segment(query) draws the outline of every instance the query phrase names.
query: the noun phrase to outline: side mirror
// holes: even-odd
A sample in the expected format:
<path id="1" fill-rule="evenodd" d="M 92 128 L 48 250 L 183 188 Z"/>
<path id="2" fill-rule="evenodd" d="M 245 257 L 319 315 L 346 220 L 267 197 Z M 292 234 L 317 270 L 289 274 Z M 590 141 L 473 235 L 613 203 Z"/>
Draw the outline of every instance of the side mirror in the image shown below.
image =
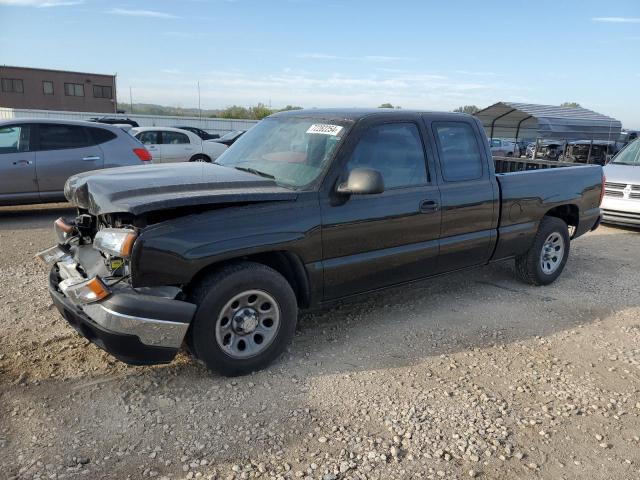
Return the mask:
<path id="1" fill-rule="evenodd" d="M 355 195 L 378 194 L 384 192 L 384 181 L 380 172 L 376 170 L 367 168 L 355 168 L 350 172 L 346 182 L 338 186 L 337 191 L 338 193 L 348 195 Z"/>

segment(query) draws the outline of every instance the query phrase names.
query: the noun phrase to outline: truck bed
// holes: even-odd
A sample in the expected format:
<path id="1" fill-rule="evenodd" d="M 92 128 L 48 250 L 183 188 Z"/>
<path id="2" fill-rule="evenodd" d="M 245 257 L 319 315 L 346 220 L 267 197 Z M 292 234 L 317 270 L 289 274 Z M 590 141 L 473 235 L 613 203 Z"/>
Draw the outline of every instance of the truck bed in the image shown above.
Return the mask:
<path id="1" fill-rule="evenodd" d="M 500 190 L 500 210 L 498 230 L 498 240 L 494 259 L 505 258 L 519 254 L 523 248 L 529 248 L 523 238 L 532 238 L 537 230 L 539 221 L 555 208 L 563 208 L 572 214 L 575 218 L 573 238 L 587 232 L 597 220 L 600 213 L 599 207 L 602 188 L 602 167 L 598 165 L 587 165 L 564 162 L 494 157 L 496 168 L 496 176 Z"/>

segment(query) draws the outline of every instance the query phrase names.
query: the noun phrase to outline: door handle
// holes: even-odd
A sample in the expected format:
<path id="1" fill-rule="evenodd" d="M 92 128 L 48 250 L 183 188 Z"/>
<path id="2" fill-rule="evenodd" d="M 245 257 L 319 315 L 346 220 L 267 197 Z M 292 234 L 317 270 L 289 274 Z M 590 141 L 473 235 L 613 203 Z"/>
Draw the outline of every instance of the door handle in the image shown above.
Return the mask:
<path id="1" fill-rule="evenodd" d="M 420 211 L 423 212 L 431 212 L 436 211 L 439 209 L 439 205 L 437 201 L 433 200 L 423 200 L 420 204 Z"/>
<path id="2" fill-rule="evenodd" d="M 18 160 L 13 162 L 13 165 L 19 165 L 24 166 L 33 164 L 32 163 L 32 161 L 28 160 Z"/>
<path id="3" fill-rule="evenodd" d="M 100 159 L 100 157 L 98 156 L 89 156 L 81 158 L 83 159 L 81 160 L 85 161 L 99 161 Z"/>

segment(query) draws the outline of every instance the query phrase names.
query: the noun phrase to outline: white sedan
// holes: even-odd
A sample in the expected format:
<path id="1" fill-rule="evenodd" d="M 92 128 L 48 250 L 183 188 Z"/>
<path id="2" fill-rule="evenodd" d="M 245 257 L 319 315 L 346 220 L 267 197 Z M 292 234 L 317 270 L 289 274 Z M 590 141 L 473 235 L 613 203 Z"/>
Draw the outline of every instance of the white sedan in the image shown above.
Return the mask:
<path id="1" fill-rule="evenodd" d="M 193 133 L 185 130 L 169 127 L 135 127 L 130 130 L 131 134 L 140 141 L 151 154 L 153 163 L 186 162 L 202 161 L 211 162 L 217 159 L 228 147 L 220 143 L 204 142 L 200 137 Z"/>

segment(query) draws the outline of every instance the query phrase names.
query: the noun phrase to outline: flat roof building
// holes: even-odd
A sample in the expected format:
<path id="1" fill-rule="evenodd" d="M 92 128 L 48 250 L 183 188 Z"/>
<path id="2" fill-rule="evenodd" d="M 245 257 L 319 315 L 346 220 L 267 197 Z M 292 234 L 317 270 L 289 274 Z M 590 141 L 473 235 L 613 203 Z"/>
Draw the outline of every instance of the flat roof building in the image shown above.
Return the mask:
<path id="1" fill-rule="evenodd" d="M 0 107 L 4 107 L 20 109 L 31 109 L 110 113 L 116 112 L 116 76 L 100 74 L 10 66 L 0 65 Z"/>

